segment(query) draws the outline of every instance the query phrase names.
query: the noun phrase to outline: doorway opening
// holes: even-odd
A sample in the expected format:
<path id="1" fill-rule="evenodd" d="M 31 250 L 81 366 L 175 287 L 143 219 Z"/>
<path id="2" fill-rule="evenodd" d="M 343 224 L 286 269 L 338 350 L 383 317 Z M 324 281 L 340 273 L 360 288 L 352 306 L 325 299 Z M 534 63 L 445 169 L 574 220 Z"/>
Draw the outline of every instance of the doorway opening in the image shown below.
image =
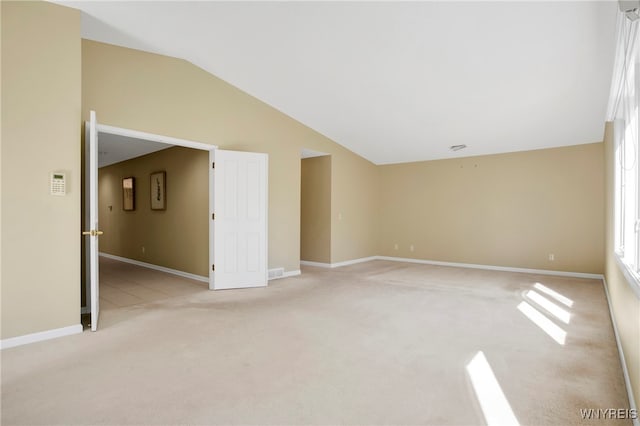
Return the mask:
<path id="1" fill-rule="evenodd" d="M 268 210 L 268 154 L 260 153 L 218 150 L 216 146 L 191 141 L 99 124 L 97 123 L 95 111 L 90 111 L 90 121 L 85 123 L 84 200 L 83 230 L 85 259 L 85 299 L 91 315 L 91 330 L 96 332 L 99 318 L 99 236 L 105 233 L 100 228 L 98 170 L 99 134 L 130 138 L 199 150 L 208 151 L 207 179 L 208 197 L 207 228 L 208 262 L 206 279 L 210 290 L 267 287 L 268 275 L 268 242 L 267 238 Z M 150 210 L 166 210 L 171 197 L 180 200 L 167 192 L 167 170 L 157 170 L 154 165 L 154 169 L 148 169 Z M 122 191 L 122 209 L 135 210 L 134 190 L 135 176 L 120 176 L 117 184 Z M 145 250 L 139 244 L 132 250 Z M 116 203 L 112 201 L 111 210 Z"/>
<path id="2" fill-rule="evenodd" d="M 137 148 L 148 146 L 148 141 L 124 140 L 122 146 L 118 145 L 123 137 L 101 134 L 100 139 L 98 179 L 100 229 L 104 232 L 100 239 L 100 295 L 102 308 L 131 306 L 136 304 L 150 302 L 207 289 L 209 264 L 208 249 L 208 155 L 207 151 L 165 144 L 156 144 L 149 147 L 150 152 L 121 161 L 108 159 Z"/>
<path id="3" fill-rule="evenodd" d="M 300 259 L 307 264 L 319 263 L 324 264 L 331 264 L 331 185 L 332 181 L 331 170 L 331 164 L 332 158 L 329 154 L 311 150 L 303 149 L 301 159 L 301 178 Z"/>
<path id="4" fill-rule="evenodd" d="M 91 329 L 95 331 L 97 327 L 99 288 L 94 276 L 98 277 L 98 254 L 102 254 L 111 262 L 128 263 L 203 281 L 212 289 L 214 284 L 213 272 L 209 267 L 213 258 L 213 226 L 209 220 L 213 207 L 213 174 L 209 165 L 214 161 L 216 146 L 202 143 L 105 125 L 96 123 L 92 113 L 93 123 L 85 122 L 85 152 L 83 192 L 84 200 L 83 229 L 94 228 L 98 236 L 105 231 L 97 226 L 97 212 L 101 210 L 101 217 L 111 235 L 105 238 L 105 253 L 97 247 L 97 238 L 91 233 L 87 232 L 93 240 L 90 245 L 83 237 L 83 258 L 82 314 L 91 313 Z M 195 250 L 184 250 L 184 242 L 193 237 L 199 243 Z M 188 219 L 193 201 L 197 203 L 199 220 Z M 94 160 L 90 146 L 92 128 L 94 132 Z M 185 218 L 189 221 L 186 228 L 176 225 Z M 92 210 L 96 215 L 95 219 L 91 217 Z"/>

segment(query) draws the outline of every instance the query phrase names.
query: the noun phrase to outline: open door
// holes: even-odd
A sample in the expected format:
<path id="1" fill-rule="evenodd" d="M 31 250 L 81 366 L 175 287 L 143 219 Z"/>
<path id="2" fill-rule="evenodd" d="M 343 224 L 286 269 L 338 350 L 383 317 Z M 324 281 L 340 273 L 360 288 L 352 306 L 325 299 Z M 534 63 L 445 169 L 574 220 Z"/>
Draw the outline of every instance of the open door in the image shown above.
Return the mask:
<path id="1" fill-rule="evenodd" d="M 214 164 L 213 227 L 214 235 L 213 266 L 213 289 L 228 289 L 266 286 L 268 281 L 267 260 L 267 226 L 268 154 L 217 150 L 213 151 Z"/>
<path id="2" fill-rule="evenodd" d="M 89 240 L 87 247 L 86 265 L 87 271 L 87 277 L 89 281 L 91 320 L 91 330 L 96 332 L 99 318 L 99 271 L 98 242 L 99 236 L 103 231 L 99 231 L 98 222 L 98 151 L 97 147 L 98 141 L 96 115 L 95 111 L 91 111 L 90 116 L 88 136 L 85 140 L 85 156 L 86 178 L 85 185 L 87 185 L 88 205 L 88 221 L 86 225 L 89 229 L 82 232 Z"/>

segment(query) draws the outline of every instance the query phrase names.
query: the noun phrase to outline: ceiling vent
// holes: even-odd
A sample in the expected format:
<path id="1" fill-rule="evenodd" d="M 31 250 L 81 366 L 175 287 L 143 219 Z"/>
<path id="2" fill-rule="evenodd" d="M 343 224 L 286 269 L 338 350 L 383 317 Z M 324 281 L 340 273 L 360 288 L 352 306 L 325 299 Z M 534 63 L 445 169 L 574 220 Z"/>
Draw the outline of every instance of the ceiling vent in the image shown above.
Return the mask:
<path id="1" fill-rule="evenodd" d="M 618 0 L 620 10 L 625 13 L 625 14 L 629 20 L 634 21 L 640 19 L 640 0 Z"/>
<path id="2" fill-rule="evenodd" d="M 461 145 L 454 145 L 450 146 L 450 150 L 453 151 L 458 151 L 466 148 L 467 146 L 463 144 L 459 144 Z"/>

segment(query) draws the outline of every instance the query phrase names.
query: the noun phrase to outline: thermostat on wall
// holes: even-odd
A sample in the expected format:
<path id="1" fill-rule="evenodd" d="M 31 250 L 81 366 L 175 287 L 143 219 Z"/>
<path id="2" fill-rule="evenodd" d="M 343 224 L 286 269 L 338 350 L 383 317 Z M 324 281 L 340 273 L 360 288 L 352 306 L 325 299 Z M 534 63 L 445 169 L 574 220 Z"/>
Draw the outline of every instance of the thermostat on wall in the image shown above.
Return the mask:
<path id="1" fill-rule="evenodd" d="M 51 172 L 51 195 L 55 195 L 62 196 L 66 195 L 66 174 L 61 172 Z"/>

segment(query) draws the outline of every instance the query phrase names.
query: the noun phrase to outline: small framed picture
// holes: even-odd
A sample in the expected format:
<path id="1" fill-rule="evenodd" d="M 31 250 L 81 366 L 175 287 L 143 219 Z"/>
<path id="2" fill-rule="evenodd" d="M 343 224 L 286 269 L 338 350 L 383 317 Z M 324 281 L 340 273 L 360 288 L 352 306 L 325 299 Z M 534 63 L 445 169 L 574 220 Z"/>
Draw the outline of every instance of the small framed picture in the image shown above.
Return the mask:
<path id="1" fill-rule="evenodd" d="M 150 194 L 151 210 L 166 210 L 166 171 L 158 171 L 160 172 L 155 172 L 150 175 Z"/>
<path id="2" fill-rule="evenodd" d="M 122 186 L 123 208 L 124 211 L 135 211 L 135 177 L 126 177 L 122 179 Z"/>

